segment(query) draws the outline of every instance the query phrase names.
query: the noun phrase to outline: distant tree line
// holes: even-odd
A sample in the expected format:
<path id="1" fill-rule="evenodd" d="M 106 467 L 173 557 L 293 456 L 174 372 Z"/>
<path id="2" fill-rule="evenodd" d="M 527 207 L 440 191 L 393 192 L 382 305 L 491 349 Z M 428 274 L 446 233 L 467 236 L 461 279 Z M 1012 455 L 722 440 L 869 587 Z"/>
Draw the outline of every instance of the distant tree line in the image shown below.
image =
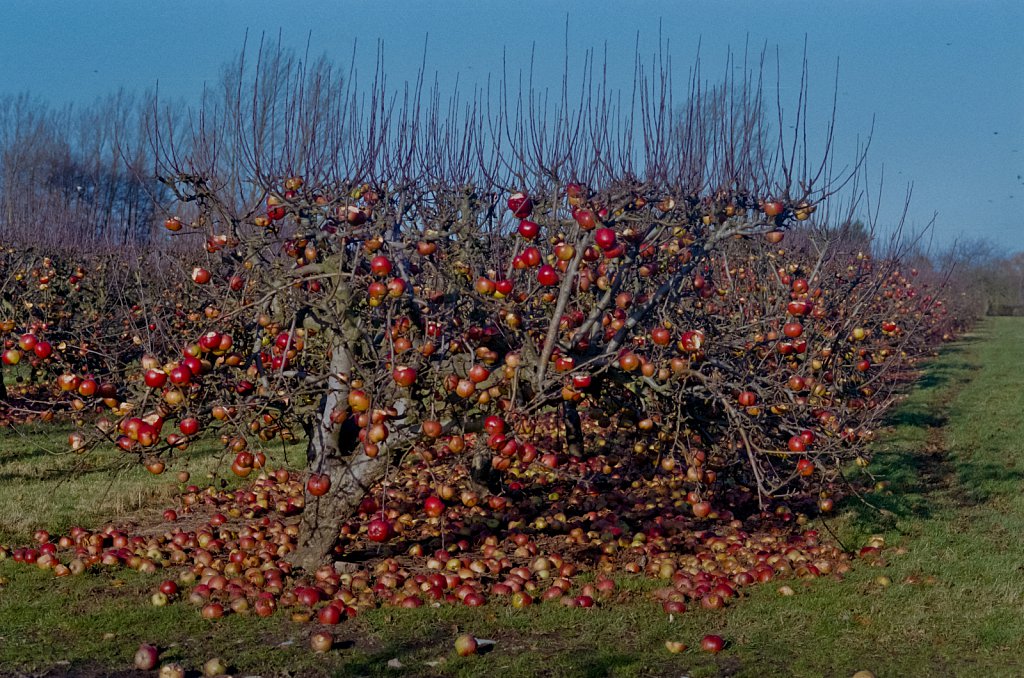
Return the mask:
<path id="1" fill-rule="evenodd" d="M 1024 252 L 1007 253 L 987 240 L 967 240 L 953 245 L 933 259 L 933 265 L 938 269 L 951 268 L 962 299 L 970 302 L 974 316 L 991 315 L 1002 316 L 1009 315 L 1024 316 Z"/>
<path id="2" fill-rule="evenodd" d="M 344 74 L 327 57 L 305 59 L 280 46 L 261 44 L 258 50 L 244 50 L 224 67 L 219 81 L 205 87 L 195 105 L 162 99 L 152 90 L 140 95 L 123 90 L 97 98 L 92 104 L 55 106 L 28 93 L 0 97 L 0 244 L 54 251 L 166 250 L 181 240 L 168 236 L 162 222 L 174 214 L 188 223 L 201 212 L 200 205 L 181 201 L 168 178 L 160 176 L 160 157 L 188 157 L 195 170 L 222 178 L 221 185 L 210 187 L 224 205 L 226 196 L 235 195 L 234 218 L 246 218 L 244 205 L 251 204 L 260 188 L 243 177 L 245 165 L 288 166 L 300 174 L 306 165 L 349 154 L 354 141 L 331 131 L 370 118 L 368 126 L 412 124 L 406 120 L 390 120 L 394 112 L 382 98 L 362 102 L 355 90 L 354 72 Z M 875 228 L 853 218 L 851 208 L 831 235 L 833 247 L 854 252 L 912 257 L 921 271 L 956 282 L 970 316 L 1024 314 L 1024 253 L 1006 254 L 985 240 L 959 241 L 943 251 L 924 251 L 918 242 L 888 244 L 905 251 L 884 253 Z M 675 115 L 697 122 L 681 126 L 716 138 L 741 156 L 764 143 L 762 100 L 747 101 L 746 137 L 720 121 L 737 119 L 725 114 L 735 82 L 704 90 L 697 86 Z M 699 184 L 716 179 L 705 175 L 712 157 L 691 139 L 681 139 L 685 168 Z M 356 173 L 370 171 L 381 158 L 349 157 L 343 164 Z M 480 132 L 469 125 L 451 132 L 471 137 Z M 396 147 L 382 155 L 401 159 L 404 150 Z"/>
<path id="3" fill-rule="evenodd" d="M 80 108 L 72 106 L 54 107 L 27 94 L 0 98 L 0 226 L 6 242 L 47 247 L 90 248 L 100 244 L 118 246 L 149 243 L 162 206 L 167 203 L 167 192 L 152 176 L 138 170 L 149 164 L 142 141 L 146 132 L 145 108 L 137 98 L 122 91 Z"/>

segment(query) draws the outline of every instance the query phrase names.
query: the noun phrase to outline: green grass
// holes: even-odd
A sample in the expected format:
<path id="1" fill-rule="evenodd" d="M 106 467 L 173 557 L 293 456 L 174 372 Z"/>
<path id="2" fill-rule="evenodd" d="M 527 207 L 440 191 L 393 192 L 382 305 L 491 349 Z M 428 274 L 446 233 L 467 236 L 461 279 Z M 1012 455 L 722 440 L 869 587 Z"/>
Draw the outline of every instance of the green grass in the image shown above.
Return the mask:
<path id="1" fill-rule="evenodd" d="M 724 611 L 693 610 L 671 621 L 642 594 L 587 611 L 544 605 L 520 611 L 493 605 L 476 610 L 448 607 L 411 610 L 379 609 L 336 627 L 345 647 L 318 658 L 305 648 L 312 625 L 294 625 L 279 615 L 268 621 L 235 616 L 208 623 L 185 603 L 154 609 L 144 602 L 156 579 L 124 571 L 57 580 L 35 569 L 0 562 L 0 575 L 10 580 L 0 592 L 0 675 L 15 671 L 105 675 L 128 668 L 137 643 L 152 640 L 164 649 L 163 656 L 195 669 L 209 656 L 222 655 L 240 674 L 293 675 L 694 676 L 848 676 L 863 668 L 882 676 L 1017 676 L 1024 673 L 1024 658 L 1019 649 L 1024 633 L 1024 492 L 1024 320 L 1006 318 L 986 322 L 973 337 L 945 350 L 881 434 L 870 472 L 890 486 L 863 498 L 848 498 L 829 527 L 849 546 L 860 546 L 870 534 L 883 534 L 891 547 L 882 566 L 859 562 L 843 581 L 790 582 L 798 595 L 781 598 L 772 585 L 751 588 L 746 599 Z M 0 513 L 7 521 L 13 496 L 44 496 L 11 529 L 18 534 L 40 522 L 51 526 L 107 518 L 92 502 L 110 478 L 97 472 L 56 485 L 61 463 L 8 436 L 0 441 Z M 694 648 L 708 632 L 724 635 L 730 647 L 714 658 L 694 650 L 671 656 L 664 648 L 665 639 L 681 640 Z M 452 640 L 461 630 L 498 641 L 491 653 L 464 659 L 453 657 Z M 149 490 L 171 481 L 140 476 L 134 479 L 146 505 Z M 30 475 L 30 492 L 13 486 L 3 473 Z M 624 588 L 650 588 L 649 581 L 622 580 Z M 875 583 L 879 574 L 891 578 L 889 587 Z M 388 667 L 389 659 L 401 661 L 402 669 Z"/>
<path id="2" fill-rule="evenodd" d="M 136 457 L 124 454 L 107 446 L 84 455 L 69 452 L 68 435 L 74 428 L 69 424 L 50 424 L 34 423 L 0 431 L 0 544 L 28 540 L 35 529 L 44 528 L 56 534 L 65 532 L 73 525 L 95 526 L 105 522 L 141 519 L 173 503 L 179 488 L 176 478 L 177 471 L 186 470 L 197 484 L 208 483 L 212 472 L 223 472 L 227 465 L 222 459 L 223 449 L 215 440 L 198 443 L 178 455 L 160 476 L 152 475 L 136 462 Z M 293 465 L 302 459 L 303 451 L 293 445 L 286 451 Z M 230 473 L 223 479 L 227 486 L 238 485 L 238 480 Z M 283 463 L 284 451 L 278 449 L 267 453 Z"/>

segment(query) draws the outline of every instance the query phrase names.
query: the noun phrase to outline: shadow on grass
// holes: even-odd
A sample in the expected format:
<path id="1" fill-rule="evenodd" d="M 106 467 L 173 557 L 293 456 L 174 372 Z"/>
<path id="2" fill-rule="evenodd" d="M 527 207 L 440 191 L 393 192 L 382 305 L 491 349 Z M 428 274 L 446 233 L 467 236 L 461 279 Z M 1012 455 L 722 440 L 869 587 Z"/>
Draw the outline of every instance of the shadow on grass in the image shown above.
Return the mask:
<path id="1" fill-rule="evenodd" d="M 889 426 L 902 427 L 929 428 L 940 428 L 948 422 L 948 417 L 944 414 L 940 412 L 931 411 L 925 408 L 900 408 L 900 411 L 892 414 L 886 419 L 885 424 Z"/>
<path id="2" fill-rule="evenodd" d="M 475 658 L 459 659 L 454 657 L 451 638 L 446 635 L 439 637 L 435 636 L 414 642 L 390 644 L 376 652 L 345 664 L 332 672 L 333 676 L 393 676 L 402 671 L 394 664 L 388 664 L 397 660 L 405 671 L 413 670 L 416 676 L 476 675 L 485 670 L 482 666 L 473 670 L 452 666 L 448 661 L 467 662 L 480 661 Z M 557 671 L 553 665 L 545 668 L 543 658 L 535 655 L 528 661 L 539 661 L 532 670 L 539 676 L 557 675 L 584 678 L 599 678 L 615 674 L 620 670 L 644 665 L 643 656 L 626 652 L 603 651 L 594 647 L 591 651 L 577 654 L 575 660 L 566 664 L 564 658 L 557 661 Z M 423 665 L 425 654 L 435 655 L 445 660 L 435 670 Z M 556 642 L 551 648 L 552 655 L 559 655 L 566 648 L 558 648 Z M 491 666 L 497 676 L 502 674 L 501 670 Z M 487 655 L 489 648 L 479 654 Z"/>
<path id="3" fill-rule="evenodd" d="M 110 460 L 96 461 L 81 457 L 67 458 L 71 463 L 64 466 L 55 466 L 51 468 L 36 468 L 25 471 L 12 471 L 0 472 L 0 483 L 13 481 L 28 482 L 35 482 L 60 481 L 83 478 L 98 474 L 108 475 L 117 474 L 132 468 L 122 462 L 118 462 Z M 57 460 L 60 455 L 52 455 Z"/>
<path id="4" fill-rule="evenodd" d="M 871 469 L 872 475 L 888 484 L 885 489 L 871 488 L 859 497 L 848 497 L 845 501 L 845 508 L 851 512 L 851 525 L 861 532 L 868 533 L 895 529 L 899 519 L 910 518 L 921 520 L 932 518 L 937 509 L 933 495 L 955 479 L 955 473 L 950 464 L 938 455 L 931 455 L 927 458 L 909 451 L 881 452 L 874 457 Z"/>
<path id="5" fill-rule="evenodd" d="M 961 462 L 958 467 L 959 481 L 964 490 L 960 505 L 973 505 L 987 502 L 995 495 L 1016 493 L 1024 483 L 1024 471 L 1002 465 L 989 462 L 978 462 L 969 459 Z"/>
<path id="6" fill-rule="evenodd" d="M 975 469 L 973 478 L 967 473 L 962 459 L 955 463 L 946 446 L 944 428 L 949 422 L 949 405 L 962 388 L 972 380 L 978 366 L 964 356 L 969 344 L 982 340 L 974 337 L 944 349 L 941 357 L 930 365 L 915 385 L 911 397 L 887 416 L 883 424 L 890 429 L 885 448 L 875 452 L 869 472 L 883 486 L 876 485 L 860 497 L 848 497 L 844 506 L 852 513 L 851 525 L 863 533 L 895 529 L 902 518 L 927 519 L 944 510 L 946 502 L 938 500 L 940 495 L 961 484 L 976 488 L 974 480 L 1005 469 Z M 985 497 L 969 493 L 958 493 L 958 505 L 968 505 L 984 501 Z"/>
<path id="7" fill-rule="evenodd" d="M 389 643 L 379 650 L 344 664 L 341 668 L 331 673 L 336 676 L 363 676 L 394 675 L 395 669 L 389 667 L 389 662 L 396 660 L 405 668 L 414 663 L 419 664 L 424 653 L 433 650 L 440 655 L 450 655 L 452 651 L 452 639 L 445 633 L 425 633 L 414 641 Z M 422 676 L 441 675 L 441 673 L 421 672 Z"/>
<path id="8" fill-rule="evenodd" d="M 600 678 L 605 676 L 612 675 L 615 669 L 628 667 L 637 665 L 640 660 L 637 655 L 633 655 L 617 653 L 601 653 L 596 656 L 589 657 L 583 661 L 580 667 L 580 675 L 589 678 Z"/>
<path id="9" fill-rule="evenodd" d="M 26 442 L 26 446 L 23 450 L 15 452 L 6 452 L 0 455 L 0 464 L 19 463 L 29 462 L 40 458 L 44 458 L 48 456 L 56 456 L 60 452 L 55 452 L 50 448 L 37 445 L 34 446 Z"/>
<path id="10" fill-rule="evenodd" d="M 965 360 L 949 363 L 940 366 L 935 366 L 927 371 L 916 383 L 919 389 L 937 389 L 963 385 L 970 381 L 970 372 L 977 366 Z"/>

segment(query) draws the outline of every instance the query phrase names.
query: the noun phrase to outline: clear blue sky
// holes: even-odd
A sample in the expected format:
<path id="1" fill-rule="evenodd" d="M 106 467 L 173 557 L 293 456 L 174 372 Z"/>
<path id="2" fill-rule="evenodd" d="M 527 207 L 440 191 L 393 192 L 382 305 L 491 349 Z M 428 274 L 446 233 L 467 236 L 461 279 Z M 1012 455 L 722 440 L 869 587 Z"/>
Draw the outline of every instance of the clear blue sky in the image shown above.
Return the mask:
<path id="1" fill-rule="evenodd" d="M 634 46 L 639 31 L 642 53 L 649 54 L 657 44 L 659 20 L 681 84 L 701 40 L 705 74 L 717 80 L 728 47 L 740 52 L 745 44 L 779 46 L 783 62 L 783 98 L 797 86 L 799 61 L 806 36 L 817 113 L 823 115 L 831 96 L 834 65 L 839 59 L 839 153 L 848 152 L 876 119 L 870 162 L 876 178 L 884 165 L 886 181 L 882 220 L 895 220 L 907 183 L 915 183 L 909 223 L 920 227 L 937 211 L 936 239 L 948 243 L 960 234 L 987 237 L 1008 251 L 1024 247 L 1024 1 L 956 1 L 772 2 L 768 1 L 578 2 L 521 0 L 517 2 L 421 2 L 193 1 L 78 1 L 2 0 L 0 15 L 5 36 L 0 41 L 0 94 L 28 91 L 54 102 L 85 102 L 121 86 L 142 91 L 159 81 L 163 93 L 194 98 L 205 81 L 216 81 L 221 65 L 239 51 L 247 29 L 251 39 L 265 32 L 301 49 L 310 36 L 314 52 L 326 52 L 345 67 L 358 36 L 357 62 L 363 73 L 372 68 L 377 39 L 385 41 L 385 64 L 392 84 L 414 78 L 428 34 L 427 65 L 446 79 L 458 71 L 465 84 L 499 72 L 504 48 L 511 70 L 526 69 L 532 44 L 538 45 L 538 65 L 561 77 L 566 16 L 569 20 L 570 69 L 579 68 L 585 48 L 609 49 L 611 81 L 630 87 Z"/>

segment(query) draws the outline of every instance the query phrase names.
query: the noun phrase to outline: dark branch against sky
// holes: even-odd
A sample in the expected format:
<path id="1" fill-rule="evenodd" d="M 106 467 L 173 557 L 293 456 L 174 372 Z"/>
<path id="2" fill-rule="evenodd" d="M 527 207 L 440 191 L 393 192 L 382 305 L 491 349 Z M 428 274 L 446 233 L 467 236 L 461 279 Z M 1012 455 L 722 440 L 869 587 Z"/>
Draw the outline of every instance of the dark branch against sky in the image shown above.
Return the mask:
<path id="1" fill-rule="evenodd" d="M 37 2 L 8 0 L 0 10 L 5 36 L 0 42 L 0 95 L 27 91 L 53 103 L 86 102 L 121 88 L 142 91 L 158 83 L 163 96 L 194 101 L 204 85 L 217 82 L 224 64 L 238 54 L 247 35 L 251 45 L 265 35 L 302 51 L 308 43 L 313 54 L 325 53 L 347 69 L 356 43 L 356 66 L 369 79 L 379 41 L 383 41 L 386 72 L 392 84 L 414 79 L 426 53 L 427 74 L 467 91 L 501 72 L 503 60 L 512 74 L 528 70 L 532 53 L 539 85 L 558 90 L 566 58 L 571 74 L 580 70 L 587 49 L 607 54 L 609 83 L 628 92 L 633 80 L 634 53 L 649 59 L 667 41 L 681 96 L 699 48 L 703 76 L 712 82 L 722 78 L 728 52 L 770 50 L 773 89 L 776 48 L 781 66 L 782 100 L 797 91 L 805 43 L 810 66 L 812 109 L 820 119 L 822 135 L 830 110 L 837 61 L 839 66 L 837 161 L 850 156 L 875 123 L 869 161 L 875 183 L 884 169 L 881 223 L 898 221 L 908 185 L 914 183 L 908 226 L 923 227 L 936 212 L 935 239 L 944 245 L 963 237 L 985 237 L 1008 251 L 1024 247 L 1024 2 L 713 2 L 481 2 L 213 2 L 177 1 Z"/>

